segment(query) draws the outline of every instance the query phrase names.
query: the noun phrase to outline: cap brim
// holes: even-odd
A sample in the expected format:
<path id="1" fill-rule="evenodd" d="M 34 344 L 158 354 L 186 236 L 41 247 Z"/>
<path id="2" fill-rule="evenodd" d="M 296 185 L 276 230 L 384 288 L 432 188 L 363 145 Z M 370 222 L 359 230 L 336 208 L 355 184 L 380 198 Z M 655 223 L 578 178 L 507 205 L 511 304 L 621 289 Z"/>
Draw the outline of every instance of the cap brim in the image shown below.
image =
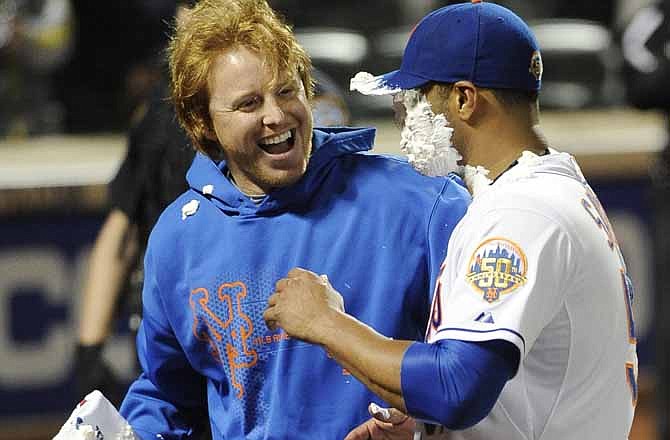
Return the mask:
<path id="1" fill-rule="evenodd" d="M 359 92 L 365 95 L 387 95 L 396 93 L 402 90 L 414 89 L 426 84 L 430 80 L 415 75 L 409 74 L 400 70 L 396 70 L 382 75 L 374 76 L 366 72 L 358 72 L 350 81 L 350 90 Z"/>

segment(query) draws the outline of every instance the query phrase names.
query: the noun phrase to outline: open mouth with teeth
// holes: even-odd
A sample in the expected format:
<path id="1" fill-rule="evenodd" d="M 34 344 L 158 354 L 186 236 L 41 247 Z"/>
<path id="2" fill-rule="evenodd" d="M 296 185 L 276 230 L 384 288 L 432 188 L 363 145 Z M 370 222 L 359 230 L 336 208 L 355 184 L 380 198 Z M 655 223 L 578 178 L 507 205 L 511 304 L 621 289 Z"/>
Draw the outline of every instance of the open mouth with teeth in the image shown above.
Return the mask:
<path id="1" fill-rule="evenodd" d="M 293 148 L 295 141 L 295 129 L 291 129 L 277 135 L 264 138 L 258 142 L 259 147 L 269 154 L 277 155 L 286 153 Z"/>

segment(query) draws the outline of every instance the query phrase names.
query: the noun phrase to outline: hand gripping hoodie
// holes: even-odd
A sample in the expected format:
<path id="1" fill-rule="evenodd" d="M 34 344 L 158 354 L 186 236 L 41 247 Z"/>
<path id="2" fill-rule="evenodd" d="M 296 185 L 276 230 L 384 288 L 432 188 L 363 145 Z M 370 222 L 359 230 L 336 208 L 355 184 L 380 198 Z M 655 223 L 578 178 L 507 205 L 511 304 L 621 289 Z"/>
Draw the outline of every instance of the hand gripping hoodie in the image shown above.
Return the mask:
<path id="1" fill-rule="evenodd" d="M 331 284 L 342 294 L 347 312 L 389 337 L 422 340 L 435 284 L 451 232 L 467 208 L 470 196 L 456 177 L 427 177 L 419 174 L 403 159 L 366 153 L 374 142 L 374 129 L 316 129 L 313 138 L 314 151 L 304 176 L 294 185 L 273 191 L 258 204 L 246 197 L 225 177 L 227 165 L 197 154 L 187 176 L 190 188 L 165 210 L 151 234 L 145 260 L 143 319 L 137 341 L 143 373 L 131 386 L 120 411 L 143 440 L 197 438 L 203 423 L 210 423 L 214 439 L 340 439 L 368 417 L 367 404 L 381 401 L 331 358 L 321 347 L 290 338 L 282 330 L 269 331 L 261 317 L 276 282 L 297 266 L 328 276 Z"/>

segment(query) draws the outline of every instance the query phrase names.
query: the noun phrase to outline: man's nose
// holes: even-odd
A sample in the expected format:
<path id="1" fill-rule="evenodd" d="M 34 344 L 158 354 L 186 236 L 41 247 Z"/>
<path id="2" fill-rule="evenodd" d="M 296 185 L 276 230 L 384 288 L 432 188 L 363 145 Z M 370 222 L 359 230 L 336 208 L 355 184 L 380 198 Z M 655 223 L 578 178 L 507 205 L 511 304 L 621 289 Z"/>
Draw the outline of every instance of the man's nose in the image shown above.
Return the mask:
<path id="1" fill-rule="evenodd" d="M 280 104 L 277 99 L 273 97 L 265 100 L 264 105 L 263 112 L 263 125 L 276 125 L 281 123 L 284 119 L 284 112 Z"/>

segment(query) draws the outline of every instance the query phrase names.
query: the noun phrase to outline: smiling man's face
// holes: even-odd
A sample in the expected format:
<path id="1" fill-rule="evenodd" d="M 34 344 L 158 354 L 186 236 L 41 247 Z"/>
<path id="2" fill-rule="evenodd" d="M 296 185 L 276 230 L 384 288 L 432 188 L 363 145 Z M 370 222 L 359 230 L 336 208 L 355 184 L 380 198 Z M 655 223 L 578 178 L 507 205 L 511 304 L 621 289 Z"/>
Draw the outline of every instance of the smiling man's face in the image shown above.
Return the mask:
<path id="1" fill-rule="evenodd" d="M 287 186 L 296 182 L 305 172 L 311 151 L 312 135 L 312 115 L 303 85 L 297 72 L 282 72 L 276 76 L 258 54 L 244 47 L 235 47 L 225 51 L 216 57 L 208 81 L 210 99 L 209 110 L 214 129 L 210 136 L 217 139 L 221 146 L 228 166 L 238 187 L 247 194 L 267 193 L 274 188 Z"/>

